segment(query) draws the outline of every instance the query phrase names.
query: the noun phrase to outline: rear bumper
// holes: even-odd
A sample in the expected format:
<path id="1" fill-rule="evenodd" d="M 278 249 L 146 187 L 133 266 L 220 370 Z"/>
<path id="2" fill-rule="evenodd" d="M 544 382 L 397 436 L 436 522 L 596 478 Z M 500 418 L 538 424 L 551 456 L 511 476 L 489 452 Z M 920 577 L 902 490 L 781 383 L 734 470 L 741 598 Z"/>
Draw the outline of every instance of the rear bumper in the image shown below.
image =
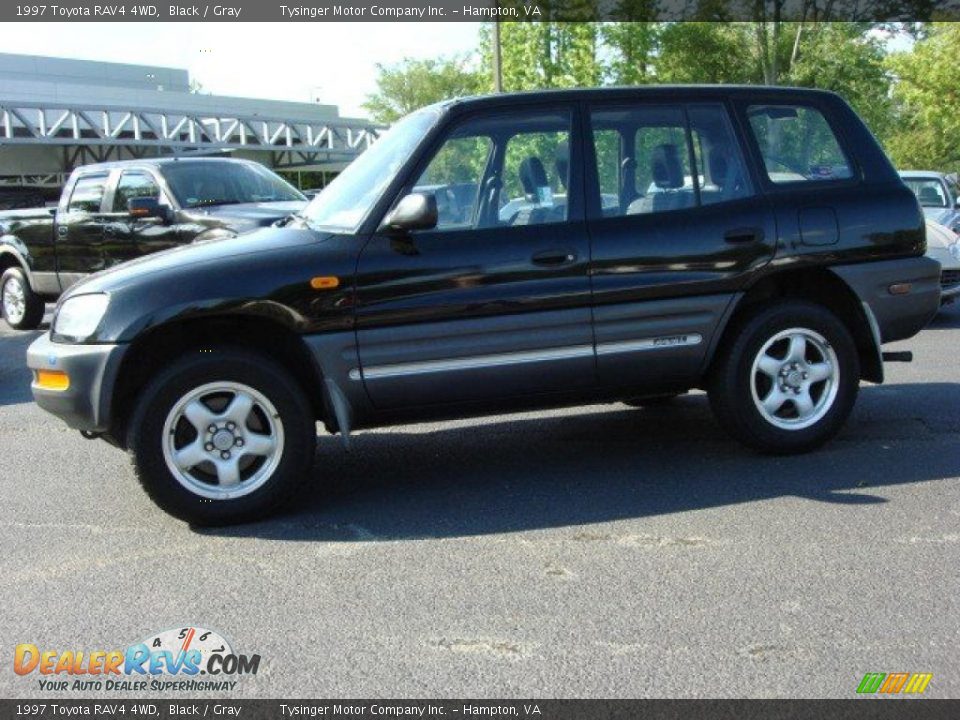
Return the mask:
<path id="1" fill-rule="evenodd" d="M 54 343 L 46 333 L 31 344 L 27 352 L 27 365 L 34 373 L 34 381 L 31 386 L 34 399 L 40 407 L 62 419 L 72 428 L 92 432 L 108 432 L 110 425 L 110 411 L 113 388 L 121 361 L 126 349 L 125 345 L 79 345 Z M 37 373 L 41 370 L 65 372 L 69 380 L 68 388 L 61 390 L 48 389 L 37 384 Z"/>
<path id="2" fill-rule="evenodd" d="M 925 327 L 936 314 L 941 304 L 940 263 L 928 257 L 917 257 L 831 267 L 832 271 L 846 282 L 869 308 L 875 318 L 880 342 L 887 343 L 912 337 Z M 890 288 L 895 285 L 909 286 L 909 290 L 901 294 L 892 294 Z"/>

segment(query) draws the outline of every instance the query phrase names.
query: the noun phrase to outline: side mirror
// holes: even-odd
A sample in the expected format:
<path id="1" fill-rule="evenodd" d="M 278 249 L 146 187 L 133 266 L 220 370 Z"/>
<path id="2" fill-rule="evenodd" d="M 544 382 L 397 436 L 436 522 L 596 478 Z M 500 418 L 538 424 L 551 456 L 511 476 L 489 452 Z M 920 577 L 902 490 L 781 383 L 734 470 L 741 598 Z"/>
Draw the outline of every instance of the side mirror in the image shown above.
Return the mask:
<path id="1" fill-rule="evenodd" d="M 127 207 L 129 215 L 135 219 L 157 218 L 167 221 L 169 216 L 169 211 L 168 207 L 159 203 L 157 198 L 149 197 L 141 197 L 128 200 Z"/>
<path id="2" fill-rule="evenodd" d="M 438 220 L 438 211 L 436 198 L 433 193 L 426 193 L 414 192 L 403 197 L 383 221 L 383 227 L 391 230 L 398 231 L 428 230 L 436 227 Z"/>

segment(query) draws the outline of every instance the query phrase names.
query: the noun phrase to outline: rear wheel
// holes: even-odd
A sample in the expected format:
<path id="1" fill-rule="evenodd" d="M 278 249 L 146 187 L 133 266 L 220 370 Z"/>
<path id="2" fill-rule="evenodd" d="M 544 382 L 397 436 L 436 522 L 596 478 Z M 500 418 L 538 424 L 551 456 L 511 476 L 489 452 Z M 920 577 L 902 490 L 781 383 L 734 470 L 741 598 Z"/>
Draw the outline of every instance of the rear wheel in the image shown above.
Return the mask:
<path id="1" fill-rule="evenodd" d="M 37 328 L 42 321 L 45 308 L 44 300 L 32 290 L 25 274 L 20 267 L 10 267 L 0 277 L 0 304 L 4 318 L 12 328 L 20 330 L 31 330 Z"/>
<path id="2" fill-rule="evenodd" d="M 148 494 L 163 509 L 177 517 L 197 525 L 216 525 L 254 520 L 277 510 L 309 478 L 316 440 L 312 410 L 298 384 L 285 369 L 266 358 L 240 350 L 216 349 L 212 352 L 190 356 L 171 366 L 148 385 L 130 423 L 128 442 L 137 475 Z"/>
<path id="3" fill-rule="evenodd" d="M 857 351 L 847 327 L 826 308 L 804 301 L 786 301 L 756 314 L 741 326 L 734 342 L 720 359 L 712 380 L 709 395 L 712 406 L 723 427 L 744 444 L 765 452 L 787 454 L 807 451 L 824 443 L 839 431 L 852 409 L 858 390 L 860 371 Z"/>

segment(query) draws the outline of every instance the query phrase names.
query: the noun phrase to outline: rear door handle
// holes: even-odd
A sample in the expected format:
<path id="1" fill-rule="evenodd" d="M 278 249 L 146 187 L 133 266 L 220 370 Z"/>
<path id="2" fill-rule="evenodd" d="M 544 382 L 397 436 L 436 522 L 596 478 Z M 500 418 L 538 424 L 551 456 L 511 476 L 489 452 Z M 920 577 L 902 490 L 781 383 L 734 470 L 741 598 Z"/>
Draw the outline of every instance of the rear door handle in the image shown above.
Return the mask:
<path id="1" fill-rule="evenodd" d="M 750 227 L 739 228 L 728 230 L 724 235 L 724 241 L 728 243 L 737 243 L 762 242 L 764 236 L 764 232 L 762 228 Z"/>
<path id="2" fill-rule="evenodd" d="M 577 257 L 576 253 L 571 250 L 554 249 L 539 252 L 533 255 L 532 260 L 534 264 L 543 266 L 554 267 L 570 264 L 576 261 Z"/>
<path id="3" fill-rule="evenodd" d="M 68 227 L 65 225 L 58 225 L 57 230 L 57 234 L 61 237 L 65 237 L 68 233 Z"/>

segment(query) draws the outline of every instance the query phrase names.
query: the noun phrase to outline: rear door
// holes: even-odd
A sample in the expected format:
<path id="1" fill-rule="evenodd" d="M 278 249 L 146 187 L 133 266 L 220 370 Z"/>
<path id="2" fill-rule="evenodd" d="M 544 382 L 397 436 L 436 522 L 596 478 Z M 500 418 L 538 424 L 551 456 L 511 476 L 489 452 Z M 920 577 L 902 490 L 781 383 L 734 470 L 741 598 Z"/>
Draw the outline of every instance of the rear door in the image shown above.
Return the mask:
<path id="1" fill-rule="evenodd" d="M 399 235 L 378 232 L 370 239 L 359 257 L 357 280 L 357 337 L 361 367 L 352 376 L 363 382 L 375 407 L 386 408 L 460 402 L 576 389 L 595 384 L 588 275 L 589 249 L 582 204 L 583 192 L 574 108 L 570 104 L 554 107 L 482 112 L 453 122 L 419 165 L 405 191 L 431 192 L 437 197 L 440 219 L 435 229 Z"/>
<path id="2" fill-rule="evenodd" d="M 776 246 L 775 217 L 766 199 L 756 191 L 756 178 L 744 158 L 740 139 L 725 102 L 690 102 L 637 101 L 588 104 L 587 111 L 593 155 L 588 160 L 588 223 L 592 244 L 592 282 L 598 375 L 603 386 L 659 389 L 668 384 L 682 385 L 693 382 L 702 370 L 714 332 L 748 274 L 770 261 Z"/>
<path id="3" fill-rule="evenodd" d="M 104 244 L 105 240 L 104 227 L 107 221 L 103 205 L 110 173 L 105 170 L 79 175 L 71 188 L 65 193 L 57 212 L 56 245 L 58 270 L 61 286 L 64 290 L 87 274 L 104 269 L 110 265 Z"/>

